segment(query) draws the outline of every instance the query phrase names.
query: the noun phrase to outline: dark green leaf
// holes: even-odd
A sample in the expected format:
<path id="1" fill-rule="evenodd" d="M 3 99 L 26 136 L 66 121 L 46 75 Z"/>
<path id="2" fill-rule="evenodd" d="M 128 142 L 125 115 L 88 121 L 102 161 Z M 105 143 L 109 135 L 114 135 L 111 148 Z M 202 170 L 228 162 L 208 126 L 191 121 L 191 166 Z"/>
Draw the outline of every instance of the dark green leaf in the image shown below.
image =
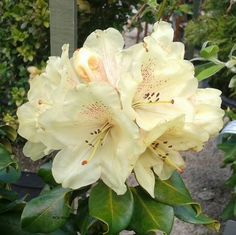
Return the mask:
<path id="1" fill-rule="evenodd" d="M 42 178 L 44 182 L 50 185 L 54 185 L 53 186 L 57 185 L 57 184 L 54 179 L 52 173 L 51 169 L 52 167 L 52 162 L 48 162 L 44 164 L 40 167 L 40 168 L 37 174 Z"/>
<path id="2" fill-rule="evenodd" d="M 128 188 L 127 192 L 123 195 L 119 196 L 102 182 L 99 182 L 92 190 L 90 195 L 89 202 L 89 212 L 91 216 L 103 222 L 107 225 L 107 229 L 106 234 L 116 234 L 121 231 L 127 227 L 130 221 L 132 215 L 133 209 L 133 198 L 132 194 Z"/>
<path id="3" fill-rule="evenodd" d="M 182 205 L 193 205 L 198 214 L 199 213 L 201 212 L 200 205 L 192 200 L 192 198 L 183 181 L 180 175 L 176 171 L 171 177 L 170 179 L 163 181 L 158 178 L 156 180 L 154 194 L 155 192 L 155 199 L 166 204 L 175 206 Z"/>
<path id="4" fill-rule="evenodd" d="M 97 221 L 92 217 L 89 215 L 88 200 L 89 199 L 84 199 L 86 200 L 79 200 L 78 211 L 78 215 L 76 221 L 76 223 L 79 229 L 80 234 L 82 235 L 86 235 L 91 226 Z"/>
<path id="5" fill-rule="evenodd" d="M 0 214 L 0 230 L 2 235 L 32 235 L 32 233 L 29 233 L 22 230 L 20 224 L 20 213 L 12 212 L 7 212 L 9 213 Z"/>
<path id="6" fill-rule="evenodd" d="M 217 231 L 219 231 L 220 227 L 220 223 L 216 220 L 212 219 L 201 213 L 202 214 L 197 215 L 195 211 L 192 207 L 193 206 L 178 206 L 180 207 L 175 207 L 174 212 L 175 210 L 175 216 L 181 220 L 188 223 L 205 225 L 206 226 L 211 229 Z"/>
<path id="7" fill-rule="evenodd" d="M 21 173 L 19 170 L 20 169 L 15 169 L 14 167 L 10 166 L 5 169 L 0 170 L 0 183 L 13 183 L 17 182 L 20 177 Z"/>
<path id="8" fill-rule="evenodd" d="M 12 191 L 2 188 L 0 188 L 0 199 L 5 199 L 11 201 L 15 200 L 15 198 L 16 200 L 18 196 L 16 192 Z"/>
<path id="9" fill-rule="evenodd" d="M 173 225 L 174 217 L 174 213 L 173 208 L 169 206 L 156 201 L 152 199 L 149 195 L 145 193 L 140 189 L 133 188 L 132 190 L 134 198 L 134 210 L 130 226 L 137 234 L 142 234 L 142 235 L 156 232 L 159 231 L 163 232 L 165 234 L 170 234 Z"/>
<path id="10" fill-rule="evenodd" d="M 0 170 L 4 169 L 5 168 L 13 163 L 15 163 L 12 159 L 9 152 L 2 147 L 0 145 Z"/>
<path id="11" fill-rule="evenodd" d="M 9 203 L 8 201 L 8 203 L 0 202 L 0 214 L 1 214 L 14 209 L 14 210 L 16 209 L 17 210 L 19 208 L 24 208 L 25 204 L 25 198 L 21 198 L 23 199 L 16 200 Z"/>
<path id="12" fill-rule="evenodd" d="M 17 136 L 17 133 L 15 129 L 10 126 L 6 125 L 5 126 L 1 126 L 1 129 L 6 133 L 6 137 L 11 141 L 14 142 Z"/>
<path id="13" fill-rule="evenodd" d="M 70 190 L 61 188 L 56 188 L 52 190 L 43 194 L 38 197 L 31 200 L 25 207 L 22 214 L 21 221 L 23 229 L 32 232 L 43 232 L 47 233 L 52 232 L 61 227 L 66 221 L 70 214 L 69 199 L 69 194 Z"/>
<path id="14" fill-rule="evenodd" d="M 236 174 L 232 174 L 231 176 L 225 183 L 227 186 L 232 187 L 236 186 Z"/>
<path id="15" fill-rule="evenodd" d="M 221 219 L 225 221 L 231 219 L 235 219 L 236 217 L 235 210 L 236 204 L 236 200 L 234 197 L 226 206 L 223 211 L 221 215 Z"/>
<path id="16" fill-rule="evenodd" d="M 235 143 L 225 142 L 223 143 L 218 145 L 218 148 L 222 150 L 222 152 L 223 150 L 225 154 L 224 157 L 224 163 L 229 164 L 227 163 L 232 163 L 235 159 L 236 161 L 236 145 Z"/>

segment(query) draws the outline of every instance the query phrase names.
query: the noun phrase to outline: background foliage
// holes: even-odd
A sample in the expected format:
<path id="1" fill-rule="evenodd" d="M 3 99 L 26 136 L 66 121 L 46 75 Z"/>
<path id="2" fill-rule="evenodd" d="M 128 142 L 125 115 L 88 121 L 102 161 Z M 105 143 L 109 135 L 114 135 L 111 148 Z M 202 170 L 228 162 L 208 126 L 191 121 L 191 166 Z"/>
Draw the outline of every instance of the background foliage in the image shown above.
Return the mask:
<path id="1" fill-rule="evenodd" d="M 228 61 L 228 56 L 236 41 L 236 4 L 231 4 L 232 1 L 228 0 L 214 1 L 216 0 L 206 0 L 201 9 L 202 13 L 197 19 L 190 21 L 185 29 L 185 42 L 189 45 L 194 47 L 200 49 L 204 42 L 209 41 L 214 44 L 218 45 L 220 49 L 219 54 L 219 59 L 223 61 Z M 228 86 L 231 79 L 232 75 L 229 70 L 226 68 L 219 73 L 210 81 L 210 85 L 217 88 L 221 89 L 225 95 L 231 97 L 235 98 L 234 90 L 230 90 Z"/>
<path id="2" fill-rule="evenodd" d="M 40 67 L 44 64 L 44 62 L 50 54 L 49 39 L 49 17 L 48 2 L 45 0 L 30 1 L 26 0 L 2 0 L 0 3 L 0 46 L 1 44 L 0 51 L 0 119 L 9 124 L 14 123 L 14 119 L 16 108 L 23 103 L 26 96 L 26 90 L 28 87 L 28 76 L 27 67 L 30 65 L 34 65 Z"/>

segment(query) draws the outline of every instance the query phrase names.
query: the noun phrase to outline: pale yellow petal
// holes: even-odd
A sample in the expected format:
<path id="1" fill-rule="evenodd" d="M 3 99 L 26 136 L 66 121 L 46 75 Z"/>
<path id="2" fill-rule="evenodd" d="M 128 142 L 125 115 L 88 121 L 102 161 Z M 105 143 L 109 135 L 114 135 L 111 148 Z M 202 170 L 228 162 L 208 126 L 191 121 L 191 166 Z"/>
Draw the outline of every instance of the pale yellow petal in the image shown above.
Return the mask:
<path id="1" fill-rule="evenodd" d="M 122 35 L 116 29 L 112 28 L 108 28 L 108 29 L 103 31 L 101 30 L 97 30 L 90 34 L 87 38 L 84 44 L 84 47 L 90 49 L 95 52 L 100 56 L 103 63 L 103 65 L 108 80 L 112 85 L 116 87 L 118 82 L 120 78 L 118 61 L 118 54 L 122 49 L 124 45 L 124 41 Z"/>
<path id="2" fill-rule="evenodd" d="M 137 162 L 134 169 L 135 175 L 138 182 L 153 198 L 154 196 L 155 177 L 151 167 L 157 164 L 157 159 L 156 159 L 152 156 L 152 152 L 150 150 L 146 150 L 140 157 Z"/>
<path id="3" fill-rule="evenodd" d="M 57 183 L 62 184 L 62 187 L 67 188 L 77 189 L 91 184 L 96 182 L 100 177 L 101 173 L 101 169 L 99 165 L 99 161 L 95 158 L 87 164 L 82 163 L 87 160 L 85 152 L 86 152 L 86 148 L 82 148 L 70 149 L 64 149 L 59 152 L 56 156 L 53 161 L 52 169 L 52 173 Z"/>
<path id="4" fill-rule="evenodd" d="M 41 158 L 50 153 L 50 151 L 48 151 L 46 146 L 44 144 L 40 143 L 34 143 L 27 141 L 23 148 L 23 152 L 25 156 L 30 158 L 34 161 L 41 159 Z"/>

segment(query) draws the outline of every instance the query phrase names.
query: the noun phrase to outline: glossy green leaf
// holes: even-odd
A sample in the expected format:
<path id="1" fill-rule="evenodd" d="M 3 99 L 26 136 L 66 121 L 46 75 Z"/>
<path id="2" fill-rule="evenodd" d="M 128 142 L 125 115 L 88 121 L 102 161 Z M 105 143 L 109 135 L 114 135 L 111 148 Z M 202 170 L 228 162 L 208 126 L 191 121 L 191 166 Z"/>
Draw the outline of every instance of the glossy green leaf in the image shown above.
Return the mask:
<path id="1" fill-rule="evenodd" d="M 91 216 L 103 222 L 107 225 L 107 229 L 106 234 L 116 234 L 121 231 L 125 229 L 128 225 L 130 221 L 132 215 L 133 209 L 133 198 L 132 194 L 128 188 L 127 192 L 123 195 L 118 195 L 103 183 L 99 182 L 92 190 L 90 195 L 89 202 L 89 212 Z"/>
<path id="2" fill-rule="evenodd" d="M 42 165 L 41 165 L 40 169 L 39 169 L 37 174 L 42 178 L 44 182 L 48 184 L 53 186 L 57 185 L 57 184 L 54 179 L 52 173 L 51 169 L 52 167 L 52 162 L 48 162 L 46 163 Z"/>
<path id="3" fill-rule="evenodd" d="M 9 213 L 0 214 L 0 230 L 2 235 L 34 235 L 31 233 L 29 233 L 25 231 L 23 231 L 20 225 L 20 213 L 12 212 L 7 212 Z"/>
<path id="4" fill-rule="evenodd" d="M 12 159 L 10 153 L 2 147 L 0 145 L 0 170 L 4 169 L 5 168 L 13 163 L 15 163 Z"/>
<path id="5" fill-rule="evenodd" d="M 11 201 L 15 200 L 16 198 L 17 200 L 18 194 L 16 192 L 2 188 L 0 188 L 0 199 L 5 199 Z"/>
<path id="6" fill-rule="evenodd" d="M 180 175 L 176 171 L 171 177 L 170 179 L 163 181 L 158 178 L 156 180 L 155 185 L 155 189 L 154 193 L 155 195 L 155 199 L 166 204 L 174 206 L 183 205 L 193 205 L 193 206 L 197 212 L 198 213 L 202 212 L 201 211 L 200 205 L 198 203 L 194 202 Z"/>
<path id="7" fill-rule="evenodd" d="M 174 219 L 174 213 L 173 208 L 167 205 L 161 203 L 154 200 L 140 188 L 133 188 L 132 191 L 134 198 L 134 210 L 131 222 L 129 226 L 134 231 L 138 234 L 142 234 L 143 235 L 160 231 L 166 234 L 170 234 L 173 225 Z"/>
<path id="8" fill-rule="evenodd" d="M 195 75 L 199 82 L 200 81 L 201 81 L 208 78 L 212 76 L 218 72 L 223 68 L 224 68 L 224 65 L 222 64 L 215 64 L 211 62 L 209 63 L 208 63 L 201 65 L 195 67 Z"/>
<path id="9" fill-rule="evenodd" d="M 10 166 L 5 169 L 0 170 L 0 183 L 13 183 L 17 182 L 20 177 L 21 173 L 19 170 L 20 169 L 15 169 L 14 167 Z"/>
<path id="10" fill-rule="evenodd" d="M 225 182 L 225 186 L 226 185 L 233 188 L 234 187 L 236 186 L 236 172 L 234 175 L 233 173 L 229 179 L 227 179 L 227 181 Z"/>
<path id="11" fill-rule="evenodd" d="M 27 203 L 23 211 L 21 219 L 22 228 L 27 231 L 32 232 L 43 232 L 47 233 L 52 232 L 64 225 L 70 214 L 69 198 L 69 194 L 70 190 L 61 188 L 56 188 L 52 190 L 41 195 Z"/>
<path id="12" fill-rule="evenodd" d="M 185 222 L 195 224 L 199 224 L 207 226 L 209 228 L 218 232 L 220 228 L 220 224 L 218 221 L 211 218 L 201 213 L 202 214 L 197 215 L 195 211 L 192 207 L 193 206 L 180 206 L 174 208 L 175 214 L 176 217 Z"/>
<path id="13" fill-rule="evenodd" d="M 0 142 L 0 147 L 4 148 L 6 150 L 10 153 L 12 153 L 12 146 L 9 140 L 5 138 L 6 139 L 1 139 Z"/>
<path id="14" fill-rule="evenodd" d="M 224 221 L 231 219 L 235 219 L 236 217 L 236 200 L 234 197 L 226 206 L 223 211 L 221 215 L 221 219 Z"/>
<path id="15" fill-rule="evenodd" d="M 12 212 L 8 212 L 3 214 L 0 214 L 0 233 L 3 235 L 76 235 L 76 233 L 74 233 L 63 228 L 51 233 L 33 233 L 25 231 L 21 228 L 21 224 L 20 221 L 21 213 L 19 212 L 14 212 L 16 211 Z"/>
<path id="16" fill-rule="evenodd" d="M 0 202 L 0 214 L 1 214 L 14 209 L 15 210 L 17 210 L 19 208 L 24 208 L 25 204 L 25 196 L 24 198 L 15 200 L 9 203 L 10 202 L 5 203 L 7 202 L 3 203 L 5 202 Z"/>
<path id="17" fill-rule="evenodd" d="M 10 141 L 14 142 L 16 140 L 17 134 L 16 130 L 10 126 L 6 125 L 0 127 L 2 131 L 4 131 L 6 135 L 6 136 Z"/>
<path id="18" fill-rule="evenodd" d="M 86 200 L 79 200 L 78 205 L 78 215 L 76 219 L 76 223 L 79 229 L 80 234 L 82 235 L 86 235 L 91 227 L 96 221 L 96 219 L 95 219 L 89 215 L 88 199 L 84 199 Z"/>
<path id="19" fill-rule="evenodd" d="M 200 52 L 200 56 L 205 59 L 217 58 L 219 50 L 219 47 L 216 45 L 213 45 L 209 46 L 202 48 Z"/>
<path id="20" fill-rule="evenodd" d="M 224 158 L 224 163 L 226 164 L 231 163 L 236 160 L 236 144 L 234 143 L 229 142 L 225 142 L 223 143 L 218 145 L 219 150 L 220 149 L 225 153 Z"/>

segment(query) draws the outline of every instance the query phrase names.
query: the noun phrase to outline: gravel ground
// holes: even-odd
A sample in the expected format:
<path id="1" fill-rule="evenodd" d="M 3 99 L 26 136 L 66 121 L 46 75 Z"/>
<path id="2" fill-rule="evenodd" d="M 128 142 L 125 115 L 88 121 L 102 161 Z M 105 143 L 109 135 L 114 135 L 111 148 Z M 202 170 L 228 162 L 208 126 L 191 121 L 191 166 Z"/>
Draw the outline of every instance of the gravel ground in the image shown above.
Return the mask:
<path id="1" fill-rule="evenodd" d="M 215 141 L 211 141 L 206 144 L 204 149 L 198 153 L 192 153 L 186 154 L 187 169 L 183 175 L 184 180 L 194 199 L 202 205 L 203 212 L 212 217 L 219 220 L 219 217 L 224 207 L 230 198 L 230 193 L 228 189 L 224 187 L 224 183 L 230 175 L 230 168 L 221 168 L 223 157 L 223 153 L 216 148 Z M 203 226 L 197 226 L 189 224 L 184 223 L 181 221 L 177 220 L 172 231 L 171 235 L 213 235 L 218 233 L 211 232 Z M 224 225 L 223 223 L 220 234 L 222 233 Z"/>

